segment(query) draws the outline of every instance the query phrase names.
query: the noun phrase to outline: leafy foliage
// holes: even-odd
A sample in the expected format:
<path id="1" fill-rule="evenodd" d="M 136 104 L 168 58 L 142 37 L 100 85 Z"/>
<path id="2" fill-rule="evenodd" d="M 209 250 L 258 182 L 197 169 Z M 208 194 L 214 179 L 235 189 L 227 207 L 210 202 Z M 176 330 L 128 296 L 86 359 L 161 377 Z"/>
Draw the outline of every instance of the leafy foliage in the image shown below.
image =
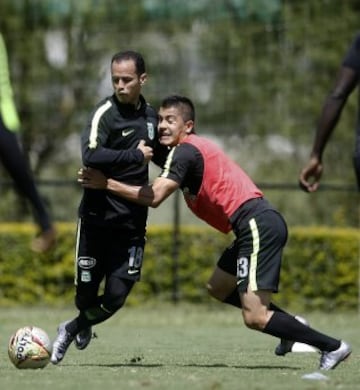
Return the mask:
<path id="1" fill-rule="evenodd" d="M 144 92 L 148 100 L 156 106 L 164 95 L 175 92 L 191 96 L 197 106 L 198 132 L 215 136 L 223 142 L 232 142 L 232 156 L 250 171 L 256 181 L 296 182 L 299 169 L 307 159 L 317 119 L 325 96 L 330 90 L 342 58 L 358 27 L 358 2 L 354 0 L 343 2 L 323 0 L 282 1 L 278 0 L 220 0 L 176 1 L 140 0 L 133 1 L 101 0 L 1 0 L 2 13 L 7 16 L 0 21 L 0 27 L 8 45 L 15 94 L 23 125 L 22 141 L 36 176 L 44 178 L 60 177 L 72 181 L 80 164 L 79 135 L 95 102 L 111 92 L 109 69 L 110 56 L 116 51 L 129 48 L 141 51 L 145 56 L 150 78 Z M 336 131 L 325 153 L 326 170 L 324 180 L 354 186 L 352 159 L 357 102 L 355 94 L 349 100 Z M 254 137 L 258 141 L 252 144 L 249 160 L 239 152 L 243 143 L 249 143 Z M 313 217 L 321 222 L 327 206 L 325 202 L 315 209 Z M 275 148 L 269 148 L 269 139 L 275 135 L 280 140 Z M 354 226 L 353 213 L 344 216 L 349 225 Z M 353 210 L 359 205 L 356 201 L 348 207 Z M 55 189 L 50 198 L 57 198 Z M 301 208 L 308 207 L 304 199 Z M 288 145 L 287 151 L 282 150 L 284 144 Z"/>
<path id="2" fill-rule="evenodd" d="M 285 251 L 281 279 L 280 292 L 275 298 L 280 305 L 301 310 L 317 310 L 356 309 L 358 304 L 358 281 L 359 269 L 358 262 L 360 233 L 357 229 L 298 228 L 290 230 L 290 239 Z M 155 298 L 165 302 L 189 302 L 196 303 L 207 302 L 209 298 L 205 287 L 215 265 L 222 252 L 232 240 L 232 236 L 222 235 L 209 228 L 189 227 L 181 228 L 179 247 L 174 247 L 174 231 L 169 227 L 154 227 L 149 229 L 141 282 L 137 284 L 135 292 L 128 297 L 128 304 L 136 305 Z M 58 225 L 59 235 L 58 243 L 53 252 L 39 257 L 27 249 L 33 232 L 31 225 L 0 225 L 0 280 L 2 288 L 0 292 L 0 305 L 5 306 L 24 304 L 67 305 L 73 302 L 74 289 L 73 285 L 74 263 L 75 226 L 71 224 Z"/>

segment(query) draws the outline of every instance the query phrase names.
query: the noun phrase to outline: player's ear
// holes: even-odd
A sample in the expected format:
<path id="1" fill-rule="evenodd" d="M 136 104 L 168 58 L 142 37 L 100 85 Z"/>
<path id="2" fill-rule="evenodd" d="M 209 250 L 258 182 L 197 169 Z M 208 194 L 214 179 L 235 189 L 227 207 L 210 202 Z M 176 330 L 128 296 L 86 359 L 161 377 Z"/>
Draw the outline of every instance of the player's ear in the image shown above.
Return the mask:
<path id="1" fill-rule="evenodd" d="M 139 78 L 141 86 L 142 85 L 144 85 L 147 79 L 147 75 L 148 74 L 144 73 L 142 74 L 141 74 Z"/>
<path id="2" fill-rule="evenodd" d="M 195 123 L 191 120 L 189 120 L 185 123 L 186 129 L 186 134 L 189 134 L 193 132 L 194 124 Z"/>

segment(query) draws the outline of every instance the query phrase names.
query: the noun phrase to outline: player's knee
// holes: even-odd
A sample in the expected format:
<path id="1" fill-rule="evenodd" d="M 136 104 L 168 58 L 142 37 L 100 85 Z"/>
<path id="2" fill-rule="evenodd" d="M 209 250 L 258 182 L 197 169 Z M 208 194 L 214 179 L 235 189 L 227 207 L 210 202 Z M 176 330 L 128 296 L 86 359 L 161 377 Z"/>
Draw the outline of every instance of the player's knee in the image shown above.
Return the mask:
<path id="1" fill-rule="evenodd" d="M 243 317 L 245 325 L 250 329 L 262 331 L 265 327 L 267 321 L 265 317 L 256 313 L 249 311 L 243 311 Z"/>
<path id="2" fill-rule="evenodd" d="M 114 313 L 120 309 L 124 304 L 127 296 L 123 295 L 107 295 L 109 296 L 104 296 L 103 307 L 107 309 L 109 312 Z"/>
<path id="3" fill-rule="evenodd" d="M 116 277 L 117 276 L 112 276 L 108 281 L 108 287 L 105 292 L 103 298 L 103 306 L 108 310 L 114 313 L 120 309 L 124 304 L 129 294 L 133 287 L 135 282 L 131 280 L 124 279 Z"/>

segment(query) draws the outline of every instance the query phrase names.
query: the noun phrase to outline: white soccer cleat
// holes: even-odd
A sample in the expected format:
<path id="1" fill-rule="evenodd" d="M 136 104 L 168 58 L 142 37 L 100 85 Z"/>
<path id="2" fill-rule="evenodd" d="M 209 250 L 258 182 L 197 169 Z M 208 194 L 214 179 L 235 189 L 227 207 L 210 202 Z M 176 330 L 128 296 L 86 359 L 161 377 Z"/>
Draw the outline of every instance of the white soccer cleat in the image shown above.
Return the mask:
<path id="1" fill-rule="evenodd" d="M 52 364 L 57 364 L 62 361 L 68 348 L 72 342 L 73 340 L 73 336 L 71 336 L 69 332 L 68 333 L 65 327 L 65 326 L 67 322 L 65 322 L 60 324 L 57 331 L 58 333 L 57 337 L 53 344 L 51 358 L 50 360 Z"/>
<path id="2" fill-rule="evenodd" d="M 288 353 L 292 351 L 292 349 L 295 343 L 296 342 L 284 339 L 281 339 L 279 344 L 276 346 L 275 350 L 275 354 L 278 356 L 284 356 Z M 309 326 L 309 324 L 307 320 L 302 317 L 298 316 L 294 316 L 297 320 L 305 325 Z"/>
<path id="3" fill-rule="evenodd" d="M 337 350 L 326 352 L 328 351 L 323 351 L 321 354 L 320 360 L 320 364 L 319 368 L 323 370 L 328 370 L 336 368 L 337 365 L 348 358 L 350 355 L 352 351 L 350 345 L 343 341 L 342 340 L 340 346 Z"/>

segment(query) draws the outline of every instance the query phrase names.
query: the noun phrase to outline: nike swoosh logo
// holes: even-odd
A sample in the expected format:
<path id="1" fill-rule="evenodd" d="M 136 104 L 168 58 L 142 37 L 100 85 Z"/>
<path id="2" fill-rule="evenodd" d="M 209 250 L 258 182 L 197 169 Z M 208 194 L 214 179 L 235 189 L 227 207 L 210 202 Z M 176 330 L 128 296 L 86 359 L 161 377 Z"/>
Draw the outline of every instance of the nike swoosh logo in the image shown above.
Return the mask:
<path id="1" fill-rule="evenodd" d="M 128 272 L 129 275 L 131 275 L 139 273 L 139 270 L 137 269 L 129 269 Z"/>
<path id="2" fill-rule="evenodd" d="M 122 132 L 122 136 L 126 137 L 127 136 L 131 134 L 136 130 L 132 129 L 129 129 L 131 130 L 123 130 Z"/>
<path id="3" fill-rule="evenodd" d="M 244 283 L 244 279 L 241 279 L 237 281 L 237 286 L 239 286 L 243 281 Z"/>

